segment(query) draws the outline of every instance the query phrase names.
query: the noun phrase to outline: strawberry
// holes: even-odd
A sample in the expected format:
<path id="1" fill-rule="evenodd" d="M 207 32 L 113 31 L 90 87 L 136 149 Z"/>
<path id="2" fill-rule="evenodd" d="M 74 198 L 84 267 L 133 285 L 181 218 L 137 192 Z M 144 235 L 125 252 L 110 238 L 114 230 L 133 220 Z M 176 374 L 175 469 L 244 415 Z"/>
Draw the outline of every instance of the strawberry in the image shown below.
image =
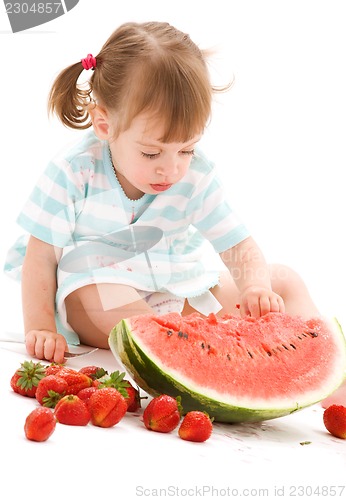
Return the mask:
<path id="1" fill-rule="evenodd" d="M 88 409 L 87 404 L 76 395 L 72 394 L 68 394 L 59 400 L 55 408 L 54 413 L 55 417 L 58 422 L 66 425 L 81 426 L 85 426 L 89 423 L 90 419 L 90 413 Z"/>
<path id="2" fill-rule="evenodd" d="M 323 415 L 323 421 L 326 428 L 332 435 L 339 438 L 346 439 L 346 407 L 342 405 L 338 405 L 334 404 L 325 409 Z"/>
<path id="3" fill-rule="evenodd" d="M 127 389 L 130 385 L 128 381 L 124 380 L 125 372 L 120 373 L 119 371 L 115 371 L 102 377 L 97 380 L 97 384 L 95 384 L 98 388 L 111 387 L 117 389 L 124 398 L 128 398 L 128 394 Z"/>
<path id="4" fill-rule="evenodd" d="M 101 427 L 111 427 L 117 424 L 124 416 L 127 410 L 127 404 L 125 399 L 119 391 L 112 387 L 105 387 L 96 390 L 91 396 L 88 402 L 88 407 L 91 414 L 91 421 L 93 425 Z"/>
<path id="5" fill-rule="evenodd" d="M 92 384 L 99 388 L 106 387 L 112 387 L 116 389 L 125 397 L 128 407 L 127 411 L 132 412 L 136 412 L 141 406 L 141 399 L 139 392 L 139 390 L 134 388 L 130 382 L 124 378 L 125 372 L 120 373 L 119 371 L 115 371 L 100 378 L 96 380 Z"/>
<path id="6" fill-rule="evenodd" d="M 39 362 L 35 363 L 32 361 L 24 361 L 16 371 L 11 378 L 10 384 L 13 391 L 21 395 L 34 398 L 39 381 L 45 376 L 45 369 L 44 365 Z"/>
<path id="7" fill-rule="evenodd" d="M 212 430 L 212 421 L 207 413 L 200 411 L 190 411 L 185 415 L 181 424 L 178 431 L 179 437 L 185 440 L 196 442 L 203 442 L 207 440 L 211 436 Z"/>
<path id="8" fill-rule="evenodd" d="M 24 427 L 24 431 L 27 439 L 29 440 L 41 442 L 47 440 L 51 435 L 54 431 L 56 426 L 56 420 L 54 415 L 52 411 L 48 408 L 42 407 L 38 407 L 31 412 L 27 417 L 25 421 Z"/>
<path id="9" fill-rule="evenodd" d="M 136 412 L 141 406 L 139 394 L 138 390 L 136 390 L 132 385 L 126 388 L 127 395 L 126 399 L 127 407 L 127 411 L 130 412 Z"/>
<path id="10" fill-rule="evenodd" d="M 80 390 L 77 394 L 78 397 L 86 402 L 90 399 L 91 396 L 97 389 L 98 391 L 97 387 L 93 386 L 91 386 Z"/>
<path id="11" fill-rule="evenodd" d="M 65 394 L 72 394 L 76 395 L 81 389 L 92 386 L 92 379 L 86 375 L 68 367 L 64 367 L 56 373 L 58 376 L 66 380 L 68 384 L 68 388 Z"/>
<path id="12" fill-rule="evenodd" d="M 180 397 L 174 398 L 168 395 L 163 394 L 151 400 L 143 412 L 143 422 L 147 429 L 159 432 L 166 433 L 170 432 L 178 426 L 181 416 L 182 409 L 180 403 Z"/>
<path id="13" fill-rule="evenodd" d="M 68 384 L 66 380 L 61 377 L 57 375 L 48 375 L 40 380 L 39 384 L 38 384 L 35 396 L 38 402 L 42 405 L 50 408 L 54 408 L 59 400 L 67 393 L 68 389 Z"/>
<path id="14" fill-rule="evenodd" d="M 65 366 L 61 364 L 51 363 L 51 364 L 45 367 L 45 372 L 46 376 L 51 375 L 56 375 L 58 371 L 59 371 Z"/>
<path id="15" fill-rule="evenodd" d="M 108 372 L 103 368 L 98 366 L 91 365 L 83 367 L 78 372 L 83 373 L 88 376 L 93 380 L 99 379 L 104 376 L 108 374 Z"/>
<path id="16" fill-rule="evenodd" d="M 131 383 L 127 381 L 128 385 L 129 386 L 125 388 L 127 393 L 126 401 L 127 403 L 127 411 L 130 412 L 136 412 L 141 406 L 141 399 L 140 395 L 139 390 L 133 387 Z"/>

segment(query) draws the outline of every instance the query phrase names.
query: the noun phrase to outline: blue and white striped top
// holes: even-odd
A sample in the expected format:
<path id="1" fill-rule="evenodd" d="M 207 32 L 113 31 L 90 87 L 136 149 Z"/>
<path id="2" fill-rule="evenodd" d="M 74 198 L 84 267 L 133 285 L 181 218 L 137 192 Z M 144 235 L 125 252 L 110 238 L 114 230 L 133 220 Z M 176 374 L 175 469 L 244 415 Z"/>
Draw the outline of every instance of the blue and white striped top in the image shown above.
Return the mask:
<path id="1" fill-rule="evenodd" d="M 28 233 L 48 243 L 64 249 L 58 269 L 58 294 L 65 296 L 73 290 L 88 283 L 103 282 L 115 282 L 132 285 L 138 290 L 167 291 L 181 297 L 193 297 L 202 294 L 217 283 L 219 271 L 212 266 L 205 250 L 206 246 L 213 247 L 217 254 L 234 246 L 250 235 L 229 205 L 213 165 L 198 148 L 185 177 L 166 191 L 155 195 L 144 194 L 140 199 L 134 201 L 127 198 L 117 179 L 112 166 L 107 142 L 99 140 L 93 132 L 89 132 L 72 149 L 56 157 L 48 166 L 36 185 L 18 218 L 19 225 Z M 26 243 L 20 238 L 9 252 L 4 270 L 19 279 L 24 252 Z"/>

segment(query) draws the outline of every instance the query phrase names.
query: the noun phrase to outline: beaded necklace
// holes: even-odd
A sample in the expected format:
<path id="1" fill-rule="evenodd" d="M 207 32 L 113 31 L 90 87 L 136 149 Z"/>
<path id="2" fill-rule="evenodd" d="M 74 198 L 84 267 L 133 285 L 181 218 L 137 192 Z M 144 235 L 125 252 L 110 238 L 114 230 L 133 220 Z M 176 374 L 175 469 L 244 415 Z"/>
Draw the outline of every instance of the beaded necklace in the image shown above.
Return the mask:
<path id="1" fill-rule="evenodd" d="M 138 200 L 133 200 L 128 197 L 123 189 L 121 184 L 118 178 L 115 166 L 113 160 L 110 148 L 108 149 L 110 161 L 112 166 L 112 169 L 116 179 L 124 194 L 128 201 L 129 200 L 130 201 L 132 205 L 131 209 L 131 215 L 130 222 L 128 223 L 132 224 L 135 218 L 135 202 Z"/>

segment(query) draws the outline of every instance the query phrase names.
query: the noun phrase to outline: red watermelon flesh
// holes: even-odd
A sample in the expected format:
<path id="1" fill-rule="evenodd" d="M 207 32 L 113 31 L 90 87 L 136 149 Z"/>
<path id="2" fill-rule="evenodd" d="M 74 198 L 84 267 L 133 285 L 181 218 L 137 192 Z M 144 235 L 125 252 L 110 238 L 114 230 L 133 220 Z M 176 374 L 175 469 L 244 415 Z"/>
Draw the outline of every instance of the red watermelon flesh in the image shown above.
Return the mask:
<path id="1" fill-rule="evenodd" d="M 110 336 L 110 346 L 133 376 L 138 384 L 153 395 L 162 392 L 179 394 L 187 399 L 188 407 L 202 401 L 203 410 L 209 411 L 217 402 L 221 404 L 220 415 L 213 414 L 215 420 L 238 421 L 238 416 L 232 416 L 236 408 L 241 420 L 259 420 L 283 415 L 322 400 L 336 388 L 343 380 L 346 362 L 345 338 L 335 322 L 330 323 L 318 318 L 305 321 L 301 318 L 279 313 L 270 313 L 259 319 L 226 316 L 220 320 L 213 315 L 205 318 L 198 314 L 183 317 L 175 312 L 161 316 L 145 315 L 126 319 L 114 329 L 116 333 Z M 227 407 L 232 408 L 231 417 L 227 417 Z"/>

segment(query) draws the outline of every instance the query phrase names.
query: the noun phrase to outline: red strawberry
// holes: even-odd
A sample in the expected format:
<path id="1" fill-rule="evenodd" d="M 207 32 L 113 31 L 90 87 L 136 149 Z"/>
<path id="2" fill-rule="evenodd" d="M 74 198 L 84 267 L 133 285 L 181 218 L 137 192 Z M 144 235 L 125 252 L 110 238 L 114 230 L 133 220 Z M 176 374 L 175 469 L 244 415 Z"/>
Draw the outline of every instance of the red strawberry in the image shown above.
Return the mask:
<path id="1" fill-rule="evenodd" d="M 139 390 L 135 389 L 128 380 L 124 379 L 125 372 L 120 373 L 119 371 L 115 371 L 100 378 L 96 380 L 92 384 L 99 388 L 108 387 L 112 387 L 116 389 L 125 397 L 128 407 L 128 412 L 134 412 L 138 410 L 141 406 L 141 398 L 139 394 Z"/>
<path id="2" fill-rule="evenodd" d="M 66 380 L 68 384 L 68 388 L 65 394 L 72 394 L 76 395 L 81 389 L 92 386 L 92 382 L 91 378 L 84 374 L 70 368 L 64 367 L 56 374 L 60 377 Z"/>
<path id="3" fill-rule="evenodd" d="M 105 375 L 109 374 L 108 373 L 104 368 L 98 366 L 91 365 L 83 367 L 78 372 L 83 373 L 88 376 L 93 380 L 99 379 Z"/>
<path id="4" fill-rule="evenodd" d="M 167 433 L 176 428 L 179 423 L 181 416 L 181 412 L 180 397 L 174 398 L 168 395 L 163 394 L 151 400 L 143 412 L 143 421 L 147 429 L 159 432 Z"/>
<path id="5" fill-rule="evenodd" d="M 139 392 L 139 390 L 134 388 L 131 383 L 127 381 L 129 385 L 125 388 L 127 393 L 126 401 L 127 405 L 127 411 L 130 412 L 136 412 L 141 406 L 141 398 Z"/>
<path id="6" fill-rule="evenodd" d="M 45 375 L 45 369 L 44 365 L 39 362 L 35 363 L 32 361 L 24 361 L 16 371 L 11 378 L 10 384 L 13 391 L 21 395 L 29 397 L 35 397 L 37 386 L 39 382 Z"/>
<path id="7" fill-rule="evenodd" d="M 324 424 L 326 428 L 333 436 L 341 438 L 346 440 L 346 407 L 342 405 L 331 405 L 324 411 L 323 418 Z"/>
<path id="8" fill-rule="evenodd" d="M 90 413 L 88 409 L 87 404 L 76 395 L 72 394 L 68 394 L 58 401 L 54 411 L 54 414 L 58 422 L 67 425 L 81 426 L 85 426 L 89 423 L 90 419 Z"/>
<path id="9" fill-rule="evenodd" d="M 61 364 L 51 363 L 50 365 L 46 366 L 45 371 L 46 376 L 51 375 L 56 375 L 58 371 L 59 371 L 65 366 Z"/>
<path id="10" fill-rule="evenodd" d="M 27 439 L 40 442 L 47 440 L 51 435 L 54 431 L 56 426 L 56 420 L 52 411 L 48 408 L 42 407 L 38 407 L 31 412 L 27 417 L 25 421 L 24 430 Z"/>
<path id="11" fill-rule="evenodd" d="M 203 442 L 207 440 L 211 436 L 212 430 L 212 421 L 207 413 L 200 411 L 190 411 L 185 415 L 181 424 L 178 431 L 179 437 L 185 440 L 197 442 Z"/>
<path id="12" fill-rule="evenodd" d="M 92 386 L 85 388 L 78 392 L 77 395 L 78 397 L 86 402 L 90 399 L 91 396 L 97 389 L 98 391 L 97 387 L 93 386 Z"/>
<path id="13" fill-rule="evenodd" d="M 49 375 L 41 379 L 37 387 L 36 394 L 36 398 L 38 402 L 42 405 L 50 408 L 54 408 L 59 400 L 67 393 L 68 389 L 68 384 L 66 380 L 61 377 L 57 375 Z"/>
<path id="14" fill-rule="evenodd" d="M 96 390 L 91 396 L 88 402 L 88 407 L 91 414 L 91 421 L 93 425 L 101 427 L 111 427 L 117 424 L 124 416 L 127 410 L 127 404 L 125 399 L 116 388 L 109 387 L 105 387 Z"/>

